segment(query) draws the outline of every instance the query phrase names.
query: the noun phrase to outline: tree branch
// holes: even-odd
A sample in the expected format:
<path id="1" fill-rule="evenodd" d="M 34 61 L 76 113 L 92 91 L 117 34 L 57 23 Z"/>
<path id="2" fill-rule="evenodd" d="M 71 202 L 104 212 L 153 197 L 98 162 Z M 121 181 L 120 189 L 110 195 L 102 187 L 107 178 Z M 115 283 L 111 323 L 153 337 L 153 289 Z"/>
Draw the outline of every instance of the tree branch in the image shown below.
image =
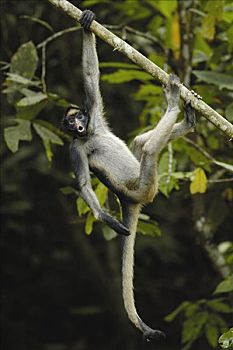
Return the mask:
<path id="1" fill-rule="evenodd" d="M 97 22 L 93 21 L 90 28 L 96 35 L 129 58 L 129 59 L 142 68 L 163 84 L 166 85 L 168 80 L 168 74 L 159 67 L 144 56 L 131 46 L 121 39 L 104 27 Z M 181 84 L 180 88 L 181 96 L 185 100 L 191 100 L 193 108 L 200 113 L 209 121 L 231 138 L 233 138 L 233 125 L 219 114 L 203 101 L 196 98 L 185 86 Z M 66 0 L 47 0 L 52 4 L 58 8 L 62 9 L 65 13 L 74 19 L 74 20 L 79 21 L 82 13 L 80 9 L 76 7 Z"/>

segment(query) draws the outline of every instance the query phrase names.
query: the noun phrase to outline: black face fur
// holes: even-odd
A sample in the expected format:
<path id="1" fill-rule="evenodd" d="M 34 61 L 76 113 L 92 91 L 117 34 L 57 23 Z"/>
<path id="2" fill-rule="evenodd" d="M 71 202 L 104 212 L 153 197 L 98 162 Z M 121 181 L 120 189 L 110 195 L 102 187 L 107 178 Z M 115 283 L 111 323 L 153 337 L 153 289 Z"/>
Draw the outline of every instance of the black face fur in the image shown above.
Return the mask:
<path id="1" fill-rule="evenodd" d="M 72 106 L 67 109 L 63 118 L 62 122 L 67 131 L 71 132 L 74 136 L 82 137 L 87 135 L 88 120 L 89 120 L 87 113 L 83 110 L 82 110 L 77 107 L 72 107 Z"/>

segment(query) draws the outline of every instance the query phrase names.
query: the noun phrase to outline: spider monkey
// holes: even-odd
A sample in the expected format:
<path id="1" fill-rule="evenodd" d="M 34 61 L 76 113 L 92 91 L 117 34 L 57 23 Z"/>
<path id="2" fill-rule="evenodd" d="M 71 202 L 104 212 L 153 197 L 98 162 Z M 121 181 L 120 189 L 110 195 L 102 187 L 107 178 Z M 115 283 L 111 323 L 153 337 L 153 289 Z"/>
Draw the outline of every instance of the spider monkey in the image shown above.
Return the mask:
<path id="1" fill-rule="evenodd" d="M 94 34 L 89 29 L 91 24 L 95 17 L 94 13 L 89 10 L 84 10 L 80 20 L 83 31 L 83 42 L 82 63 L 85 95 L 86 99 L 85 110 L 73 105 L 68 108 L 63 118 L 63 123 L 66 128 L 74 137 L 70 147 L 71 160 L 75 174 L 80 195 L 92 210 L 95 218 L 107 224 L 119 234 L 123 235 L 122 270 L 122 285 L 124 305 L 129 318 L 136 327 L 142 331 L 144 340 L 148 342 L 154 338 L 164 337 L 164 333 L 159 330 L 155 330 L 146 325 L 138 315 L 135 305 L 133 287 L 134 244 L 139 214 L 142 206 L 152 201 L 158 190 L 157 166 L 159 154 L 169 141 L 185 134 L 191 130 L 195 124 L 195 113 L 189 101 L 185 103 L 184 108 L 185 117 L 180 123 L 176 123 L 179 112 L 180 82 L 178 77 L 171 74 L 165 89 L 165 94 L 167 101 L 167 109 L 165 114 L 154 129 L 136 137 L 133 143 L 132 153 L 124 142 L 111 132 L 103 116 L 103 105 L 99 85 L 99 67 Z M 94 173 L 105 185 L 117 195 L 121 203 L 123 219 L 122 223 L 104 211 L 102 209 L 91 185 L 90 170 Z"/>

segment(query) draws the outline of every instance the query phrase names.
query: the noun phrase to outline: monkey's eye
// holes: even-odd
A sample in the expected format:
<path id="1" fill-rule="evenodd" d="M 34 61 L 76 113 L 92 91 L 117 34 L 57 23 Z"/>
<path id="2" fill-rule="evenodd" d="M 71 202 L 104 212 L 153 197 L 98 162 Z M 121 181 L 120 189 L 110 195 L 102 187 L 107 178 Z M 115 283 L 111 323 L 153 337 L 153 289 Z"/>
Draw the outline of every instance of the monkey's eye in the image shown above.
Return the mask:
<path id="1" fill-rule="evenodd" d="M 81 114 L 79 114 L 78 117 L 79 120 L 83 120 L 84 116 Z"/>
<path id="2" fill-rule="evenodd" d="M 69 119 L 69 124 L 73 124 L 72 125 L 75 123 L 75 119 L 73 118 L 71 119 Z"/>

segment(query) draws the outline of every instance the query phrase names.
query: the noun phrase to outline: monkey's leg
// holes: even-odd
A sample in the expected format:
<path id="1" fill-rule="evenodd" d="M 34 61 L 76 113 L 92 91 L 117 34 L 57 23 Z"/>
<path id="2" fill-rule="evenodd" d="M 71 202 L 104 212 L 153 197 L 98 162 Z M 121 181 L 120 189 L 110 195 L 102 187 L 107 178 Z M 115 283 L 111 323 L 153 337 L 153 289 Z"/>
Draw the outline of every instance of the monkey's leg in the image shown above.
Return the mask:
<path id="1" fill-rule="evenodd" d="M 141 151 L 140 168 L 140 172 L 138 188 L 135 192 L 135 199 L 146 203 L 152 201 L 157 190 L 157 162 L 159 154 L 169 141 L 180 110 L 179 109 L 179 101 L 180 93 L 178 76 L 170 75 L 168 84 L 165 91 L 168 104 L 167 111 L 155 128 L 146 134 L 139 136 L 139 139 L 143 145 L 141 148 L 136 149 L 136 156 L 139 157 Z"/>
<path id="2" fill-rule="evenodd" d="M 196 122 L 195 117 L 195 111 L 192 107 L 190 101 L 188 101 L 184 103 L 184 113 L 185 117 L 184 118 L 181 122 L 177 123 L 173 126 L 172 131 L 169 138 L 169 141 L 173 140 L 190 132 L 193 131 Z M 153 130 L 151 130 L 147 132 L 137 136 L 135 138 L 133 141 L 132 148 L 132 152 L 138 160 L 140 162 L 141 158 L 143 151 L 143 147 L 147 141 L 151 138 L 151 135 L 153 138 Z"/>
<path id="3" fill-rule="evenodd" d="M 181 136 L 183 136 L 189 132 L 193 131 L 196 123 L 195 112 L 191 105 L 191 101 L 186 101 L 184 104 L 184 115 L 185 115 L 184 119 L 180 122 L 175 124 L 172 130 L 169 140 L 173 140 Z M 199 95 L 195 96 L 199 99 L 200 97 Z"/>
<path id="4" fill-rule="evenodd" d="M 153 130 L 151 130 L 147 132 L 137 136 L 135 138 L 133 141 L 132 146 L 132 152 L 138 161 L 140 162 L 142 154 L 142 150 L 144 145 L 149 139 L 151 136 L 153 132 Z"/>

